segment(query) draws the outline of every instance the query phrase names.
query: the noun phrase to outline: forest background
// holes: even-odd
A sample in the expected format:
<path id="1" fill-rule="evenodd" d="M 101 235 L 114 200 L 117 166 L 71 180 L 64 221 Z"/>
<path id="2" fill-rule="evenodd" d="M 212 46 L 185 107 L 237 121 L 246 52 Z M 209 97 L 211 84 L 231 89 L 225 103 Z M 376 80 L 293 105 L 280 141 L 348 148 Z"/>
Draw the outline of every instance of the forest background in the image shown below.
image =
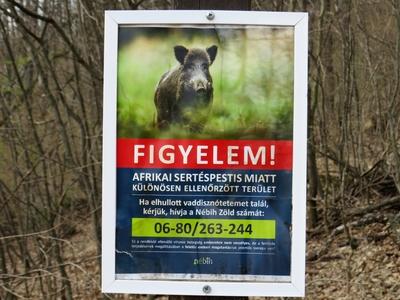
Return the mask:
<path id="1" fill-rule="evenodd" d="M 0 299 L 134 299 L 155 296 L 101 295 L 100 288 L 102 104 L 104 9 L 171 9 L 183 1 L 161 0 L 75 0 L 0 0 Z M 396 0 L 319 0 L 279 0 L 263 1 L 251 0 L 251 9 L 267 11 L 304 11 L 309 13 L 309 83 L 308 94 L 309 116 L 308 161 L 308 203 L 306 295 L 308 299 L 400 299 L 400 19 L 400 3 Z"/>

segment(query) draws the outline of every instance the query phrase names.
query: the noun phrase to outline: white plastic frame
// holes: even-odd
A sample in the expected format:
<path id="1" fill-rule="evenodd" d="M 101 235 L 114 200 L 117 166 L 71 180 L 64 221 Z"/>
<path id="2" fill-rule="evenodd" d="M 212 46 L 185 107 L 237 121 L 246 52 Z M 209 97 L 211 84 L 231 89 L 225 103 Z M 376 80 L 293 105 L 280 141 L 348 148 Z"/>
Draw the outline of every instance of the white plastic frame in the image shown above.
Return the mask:
<path id="1" fill-rule="evenodd" d="M 205 285 L 211 286 L 211 290 L 207 295 L 244 296 L 304 296 L 305 286 L 305 240 L 306 218 L 306 194 L 307 98 L 308 19 L 308 13 L 262 12 L 224 11 L 213 11 L 216 17 L 210 21 L 205 17 L 210 11 L 201 10 L 197 11 L 105 11 L 104 81 L 103 130 L 102 219 L 102 291 L 106 293 L 170 294 L 183 295 L 206 295 L 202 290 Z M 238 282 L 171 280 L 115 280 L 115 240 L 116 218 L 116 153 L 117 115 L 116 111 L 117 89 L 118 29 L 120 25 L 142 25 L 175 25 L 179 24 L 186 25 L 243 25 L 288 26 L 294 28 L 294 91 L 293 150 L 292 221 L 291 270 L 291 282 Z"/>

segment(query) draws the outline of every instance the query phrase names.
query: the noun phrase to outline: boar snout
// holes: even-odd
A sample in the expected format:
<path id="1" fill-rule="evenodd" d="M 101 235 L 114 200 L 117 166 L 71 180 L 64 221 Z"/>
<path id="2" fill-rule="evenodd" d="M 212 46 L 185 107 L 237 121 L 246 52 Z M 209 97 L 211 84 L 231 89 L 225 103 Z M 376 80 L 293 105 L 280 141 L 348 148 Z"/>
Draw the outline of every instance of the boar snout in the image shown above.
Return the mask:
<path id="1" fill-rule="evenodd" d="M 210 88 L 211 84 L 206 78 L 195 78 L 190 81 L 190 84 L 195 92 L 198 93 L 205 93 Z"/>

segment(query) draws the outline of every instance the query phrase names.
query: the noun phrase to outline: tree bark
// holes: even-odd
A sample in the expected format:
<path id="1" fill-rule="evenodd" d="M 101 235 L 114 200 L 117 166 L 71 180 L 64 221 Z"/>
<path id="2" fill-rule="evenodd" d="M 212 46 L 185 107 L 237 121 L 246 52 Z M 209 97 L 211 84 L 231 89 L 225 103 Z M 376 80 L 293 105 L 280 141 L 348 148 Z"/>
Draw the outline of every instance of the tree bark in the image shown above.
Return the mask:
<path id="1" fill-rule="evenodd" d="M 211 0 L 174 0 L 174 9 L 194 9 L 192 10 L 200 9 L 205 9 L 226 10 L 251 10 L 251 0 L 217 0 L 219 1 Z"/>

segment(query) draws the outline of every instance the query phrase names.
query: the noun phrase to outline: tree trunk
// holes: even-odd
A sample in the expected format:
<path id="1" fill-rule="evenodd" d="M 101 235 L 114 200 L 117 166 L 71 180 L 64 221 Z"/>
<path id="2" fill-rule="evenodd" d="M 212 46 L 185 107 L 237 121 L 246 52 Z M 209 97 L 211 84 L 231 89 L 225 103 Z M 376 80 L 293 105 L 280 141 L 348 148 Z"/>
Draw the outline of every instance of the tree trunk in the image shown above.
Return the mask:
<path id="1" fill-rule="evenodd" d="M 216 1 L 210 0 L 174 0 L 174 9 L 203 9 L 226 10 L 251 10 L 251 0 L 220 0 Z M 200 300 L 204 299 L 204 296 L 169 296 L 169 300 Z M 224 297 L 210 296 L 206 298 L 208 299 L 223 300 L 234 299 L 241 300 L 245 300 L 249 298 L 245 297 Z"/>

